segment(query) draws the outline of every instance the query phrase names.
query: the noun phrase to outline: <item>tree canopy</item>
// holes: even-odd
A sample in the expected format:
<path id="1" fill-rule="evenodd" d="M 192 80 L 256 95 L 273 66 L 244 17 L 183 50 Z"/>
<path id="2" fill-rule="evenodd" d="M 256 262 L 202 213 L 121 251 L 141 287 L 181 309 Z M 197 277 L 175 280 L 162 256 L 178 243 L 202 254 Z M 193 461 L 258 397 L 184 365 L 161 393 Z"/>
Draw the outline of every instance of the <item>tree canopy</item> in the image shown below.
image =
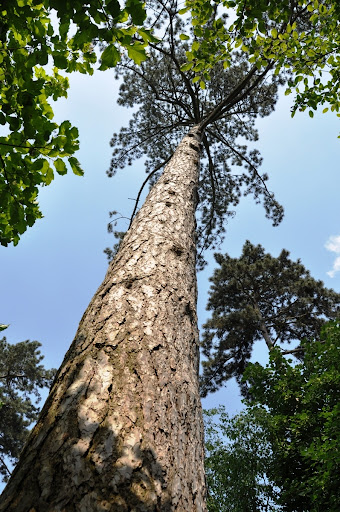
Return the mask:
<path id="1" fill-rule="evenodd" d="M 9 478 L 10 471 L 8 466 L 16 462 L 29 432 L 29 428 L 38 417 L 39 409 L 37 405 L 40 400 L 40 389 L 50 386 L 55 372 L 54 370 L 46 370 L 41 363 L 43 357 L 39 349 L 42 345 L 36 341 L 25 341 L 14 344 L 8 343 L 5 337 L 0 340 L 0 473 L 5 481 Z"/>
<path id="2" fill-rule="evenodd" d="M 208 491 L 207 507 L 209 512 L 268 512 L 281 510 L 278 503 L 279 488 L 269 479 L 268 475 L 273 464 L 273 455 L 268 437 L 267 424 L 267 413 L 260 408 L 250 408 L 245 410 L 233 417 L 229 417 L 224 407 L 204 412 L 205 425 L 206 453 L 205 463 Z"/>
<path id="3" fill-rule="evenodd" d="M 337 321 L 324 326 L 320 337 L 307 345 L 304 360 L 297 364 L 287 361 L 276 347 L 271 353 L 269 363 L 265 368 L 258 363 L 247 366 L 244 378 L 248 382 L 250 399 L 246 401 L 246 409 L 230 419 L 223 408 L 207 411 L 205 415 L 206 427 L 206 468 L 208 488 L 208 512 L 234 511 L 239 512 L 247 511 L 258 512 L 273 511 L 316 512 L 323 510 L 335 512 L 339 509 L 340 423 L 339 395 L 340 391 L 339 362 L 340 348 L 340 327 Z"/>
<path id="4" fill-rule="evenodd" d="M 138 67 L 128 59 L 123 59 L 116 67 L 116 76 L 123 80 L 120 90 L 118 104 L 129 107 L 136 107 L 128 126 L 112 137 L 113 156 L 108 174 L 112 176 L 119 169 L 139 158 L 145 157 L 145 166 L 152 184 L 173 153 L 182 137 L 193 125 L 199 125 L 204 132 L 203 141 L 203 156 L 198 193 L 198 215 L 199 221 L 197 233 L 199 263 L 201 263 L 204 249 L 219 242 L 225 230 L 227 219 L 234 214 L 234 207 L 238 204 L 242 194 L 253 194 L 257 202 L 263 202 L 268 217 L 277 225 L 282 220 L 283 210 L 267 187 L 268 174 L 258 172 L 262 160 L 258 150 L 252 146 L 248 149 L 247 144 L 259 139 L 255 125 L 256 117 L 269 115 L 274 109 L 277 98 L 278 85 L 285 82 L 285 72 L 277 74 L 254 71 L 246 53 L 238 50 L 234 52 L 227 68 L 217 61 L 210 71 L 210 81 L 204 84 L 197 79 L 196 72 L 191 63 L 187 63 L 191 46 L 198 44 L 191 28 L 189 21 L 179 15 L 179 7 L 176 1 L 153 0 L 149 5 L 152 13 L 149 23 L 157 29 L 160 40 L 157 44 L 151 42 L 148 51 L 149 58 Z M 208 24 L 214 22 L 214 14 Z"/>
<path id="5" fill-rule="evenodd" d="M 273 464 L 269 472 L 269 476 L 281 490 L 278 502 L 284 506 L 284 510 L 293 510 L 297 512 L 326 510 L 330 512 L 335 512 L 339 509 L 340 499 L 340 376 L 339 372 L 340 356 L 340 323 L 336 321 L 324 326 L 320 338 L 306 346 L 304 361 L 296 365 L 286 360 L 278 350 L 272 351 L 269 364 L 264 368 L 258 364 L 250 364 L 246 371 L 245 377 L 250 385 L 250 402 L 253 407 L 259 407 L 266 411 L 267 424 L 266 428 L 273 455 Z"/>
<path id="6" fill-rule="evenodd" d="M 279 73 L 284 68 L 289 70 L 291 74 L 285 94 L 295 93 L 292 115 L 297 111 L 309 110 L 310 117 L 314 117 L 314 112 L 319 105 L 328 104 L 324 111 L 330 110 L 339 113 L 340 105 L 339 97 L 340 63 L 339 55 L 340 41 L 339 21 L 340 13 L 339 3 L 335 0 L 283 0 L 246 0 L 219 0 L 212 2 L 201 0 L 187 0 L 187 9 L 191 10 L 196 41 L 187 57 L 199 80 L 210 80 L 209 71 L 217 62 L 222 62 L 226 68 L 230 65 L 233 52 L 237 47 L 248 55 L 248 61 L 258 70 L 275 69 L 274 73 Z M 232 22 L 226 26 L 223 17 L 229 9 L 233 9 Z M 214 13 L 214 22 L 206 25 Z"/>
<path id="7" fill-rule="evenodd" d="M 186 9 L 180 10 L 176 1 L 149 1 L 146 6 L 151 17 L 146 21 L 146 10 L 141 0 L 126 0 L 122 8 L 117 0 L 62 2 L 58 0 L 16 0 L 3 6 L 1 13 L 0 36 L 0 122 L 3 128 L 0 138 L 0 241 L 1 245 L 17 244 L 24 231 L 42 216 L 37 201 L 38 187 L 51 184 L 55 173 L 67 174 L 66 158 L 74 173 L 81 175 L 84 171 L 74 155 L 79 146 L 79 131 L 66 120 L 59 125 L 53 121 L 51 101 L 67 95 L 68 81 L 59 71 L 92 73 L 99 57 L 101 71 L 116 66 L 124 53 L 139 65 L 147 56 L 146 47 L 151 41 L 153 50 L 157 42 L 150 29 L 158 32 L 168 16 L 166 38 L 157 46 L 162 54 L 169 43 L 184 41 L 180 56 L 171 50 L 167 57 L 176 58 L 175 72 L 184 83 L 185 94 L 193 104 L 194 118 L 189 114 L 189 123 L 204 119 L 204 126 L 211 126 L 206 138 L 215 142 L 208 156 L 210 170 L 204 195 L 210 199 L 201 203 L 202 228 L 205 233 L 203 247 L 212 242 L 212 233 L 222 233 L 224 228 L 221 219 L 233 213 L 230 208 L 237 201 L 241 188 L 263 198 L 267 212 L 277 223 L 282 213 L 265 184 L 265 175 L 259 176 L 257 169 L 261 159 L 257 151 L 247 151 L 243 145 L 218 130 L 220 124 L 239 110 L 240 124 L 245 125 L 244 108 L 253 115 L 266 115 L 275 95 L 275 86 L 288 72 L 286 93 L 296 92 L 293 112 L 308 108 L 311 116 L 318 105 L 326 103 L 325 110 L 339 111 L 339 7 L 335 1 L 257 2 L 240 0 L 212 2 L 188 0 Z M 215 154 L 217 139 L 224 149 L 223 154 L 229 153 L 228 165 L 231 160 L 244 164 L 247 172 L 232 177 L 228 166 L 229 180 L 234 182 L 234 187 L 216 187 L 222 167 Z M 221 70 L 230 68 L 229 85 L 218 98 L 211 83 L 204 102 L 210 107 L 199 110 L 197 99 L 197 88 L 205 88 L 211 80 L 221 83 Z M 193 29 L 180 34 L 185 18 L 180 22 L 176 13 L 191 13 Z M 175 106 L 181 121 L 175 125 L 178 131 L 189 111 L 179 114 L 183 106 Z M 248 114 L 249 131 L 245 137 L 252 141 L 256 136 Z M 267 93 L 267 107 L 257 100 Z M 228 209 L 221 199 L 225 193 L 228 198 Z M 234 79 L 236 60 L 241 62 Z M 232 23 L 227 21 L 230 13 Z"/>
<path id="8" fill-rule="evenodd" d="M 204 396 L 210 391 L 214 391 L 234 375 L 240 383 L 243 373 L 251 357 L 255 341 L 264 340 L 270 352 L 274 347 L 281 347 L 283 353 L 293 353 L 299 357 L 303 356 L 305 344 L 317 337 L 326 319 L 336 318 L 340 304 L 340 294 L 326 288 L 322 282 L 312 278 L 309 271 L 303 266 L 300 260 L 294 262 L 289 257 L 289 252 L 284 249 L 278 257 L 270 256 L 261 245 L 255 246 L 247 241 L 239 258 L 232 258 L 228 255 L 215 254 L 215 258 L 219 266 L 215 271 L 211 279 L 212 284 L 207 309 L 213 312 L 211 318 L 205 323 L 202 341 L 203 354 L 208 359 L 203 361 L 202 392 Z M 295 346 L 290 350 L 286 345 L 295 342 Z"/>
<path id="9" fill-rule="evenodd" d="M 199 124 L 204 133 L 203 150 L 205 158 L 201 170 L 198 211 L 199 223 L 198 228 L 199 264 L 205 248 L 216 246 L 223 236 L 228 218 L 233 215 L 242 194 L 253 193 L 257 202 L 263 202 L 267 216 L 271 217 L 275 225 L 282 219 L 283 211 L 266 185 L 267 173 L 260 174 L 261 157 L 252 144 L 258 136 L 254 123 L 257 116 L 267 115 L 274 109 L 279 84 L 286 83 L 286 95 L 295 90 L 296 94 L 293 112 L 309 107 L 311 116 L 319 104 L 328 103 L 333 111 L 338 111 L 339 105 L 338 81 L 339 61 L 338 10 L 333 2 L 270 2 L 262 3 L 238 1 L 211 2 L 188 0 L 186 9 L 181 9 L 176 1 L 153 0 L 148 3 L 150 16 L 146 23 L 157 31 L 160 41 L 149 45 L 148 53 L 150 58 L 138 67 L 124 59 L 117 68 L 117 76 L 123 79 L 119 100 L 120 105 L 137 108 L 129 125 L 113 136 L 111 144 L 114 148 L 109 175 L 137 158 L 146 157 L 146 168 L 152 183 L 173 152 L 183 134 L 191 126 Z M 234 165 L 244 167 L 239 172 Z M 325 82 L 324 74 L 332 79 Z"/>
<path id="10" fill-rule="evenodd" d="M 60 71 L 92 74 L 96 63 L 100 59 L 100 71 L 117 65 L 125 48 L 130 57 L 139 62 L 146 58 L 145 49 L 148 40 L 153 39 L 149 31 L 141 28 L 146 16 L 143 4 L 140 0 L 127 0 L 122 8 L 117 0 L 90 1 L 30 0 L 14 0 L 1 6 L 0 37 L 0 121 L 2 127 L 0 141 L 0 243 L 5 246 L 12 242 L 16 245 L 28 226 L 32 226 L 37 219 L 42 217 L 37 200 L 39 186 L 50 185 L 56 172 L 62 175 L 68 173 L 65 158 L 75 174 L 82 176 L 83 171 L 74 154 L 79 148 L 79 131 L 67 119 L 59 125 L 55 122 L 51 102 L 67 96 L 68 80 Z M 134 40 L 137 33 L 142 41 Z M 101 52 L 97 49 L 101 43 Z"/>

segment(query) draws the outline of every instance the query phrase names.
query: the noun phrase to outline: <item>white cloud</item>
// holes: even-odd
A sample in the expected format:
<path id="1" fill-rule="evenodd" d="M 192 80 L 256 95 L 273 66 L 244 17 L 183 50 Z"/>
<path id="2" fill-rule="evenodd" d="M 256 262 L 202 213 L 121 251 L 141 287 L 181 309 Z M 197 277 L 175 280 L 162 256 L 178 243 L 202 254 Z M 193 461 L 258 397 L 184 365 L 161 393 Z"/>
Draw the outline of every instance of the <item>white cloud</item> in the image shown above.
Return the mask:
<path id="1" fill-rule="evenodd" d="M 340 235 L 338 236 L 331 236 L 326 243 L 325 246 L 326 249 L 337 254 L 340 254 Z M 337 256 L 334 262 L 332 270 L 327 272 L 328 275 L 332 278 L 334 277 L 336 273 L 340 271 L 340 256 Z"/>

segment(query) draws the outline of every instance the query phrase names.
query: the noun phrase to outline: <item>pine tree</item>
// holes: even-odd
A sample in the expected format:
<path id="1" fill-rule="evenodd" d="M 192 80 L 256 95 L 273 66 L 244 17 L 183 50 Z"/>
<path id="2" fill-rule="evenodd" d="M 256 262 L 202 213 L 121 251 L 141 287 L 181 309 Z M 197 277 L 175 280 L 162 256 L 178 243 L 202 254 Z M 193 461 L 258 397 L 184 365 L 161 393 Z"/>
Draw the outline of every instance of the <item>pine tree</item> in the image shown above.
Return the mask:
<path id="1" fill-rule="evenodd" d="M 0 510 L 23 512 L 28 510 L 103 511 L 205 511 L 204 502 L 203 427 L 198 384 L 198 336 L 196 312 L 195 247 L 195 196 L 200 136 L 194 130 L 182 141 L 159 181 L 153 188 L 127 234 L 101 285 L 83 316 L 74 340 L 55 379 L 52 389 L 36 426 L 32 432 L 3 495 Z"/>
<path id="2" fill-rule="evenodd" d="M 11 473 L 9 467 L 16 462 L 29 432 L 29 428 L 38 417 L 39 410 L 37 406 L 40 399 L 40 389 L 51 386 L 55 370 L 46 370 L 41 363 L 43 358 L 38 347 L 42 345 L 36 341 L 25 341 L 10 345 L 4 336 L 0 341 L 0 473 L 6 482 Z"/>
<path id="3" fill-rule="evenodd" d="M 222 87 L 215 97 L 206 89 L 207 104 L 197 104 L 196 79 L 191 72 L 194 63 L 177 60 L 175 50 L 187 36 L 180 37 L 177 2 L 152 2 L 147 3 L 152 14 L 150 24 L 158 30 L 164 29 L 164 38 L 158 44 L 160 54 L 171 57 L 181 80 L 172 90 L 172 108 L 174 112 L 187 103 L 191 106 L 177 128 L 187 131 L 175 150 L 179 135 L 172 139 L 169 133 L 158 145 L 152 138 L 135 140 L 136 152 L 148 154 L 145 143 L 159 155 L 164 171 L 132 223 L 106 276 L 81 320 L 76 336 L 63 362 L 37 424 L 30 436 L 11 479 L 2 497 L 0 512 L 54 511 L 77 512 L 171 511 L 201 512 L 206 510 L 203 459 L 203 432 L 198 383 L 198 348 L 196 310 L 195 241 L 195 210 L 199 194 L 201 198 L 202 224 L 207 227 L 203 249 L 215 227 L 223 229 L 219 223 L 243 185 L 258 198 L 263 195 L 268 214 L 277 222 L 282 213 L 257 170 L 259 159 L 258 152 L 245 154 L 244 148 L 230 147 L 236 163 L 244 161 L 247 173 L 229 181 L 226 158 L 218 167 L 219 152 L 214 153 L 207 142 L 208 137 L 215 137 L 227 148 L 234 145 L 236 135 L 248 133 L 254 138 L 252 120 L 257 115 L 271 111 L 278 81 L 275 65 L 276 54 L 249 65 L 241 50 L 235 53 L 235 62 L 240 61 L 239 69 L 225 81 L 220 67 Z M 151 98 L 155 105 L 164 80 L 174 81 L 175 77 L 166 65 Z M 268 11 L 268 31 L 274 23 L 282 33 L 286 30 L 288 22 Z M 284 5 L 284 12 L 297 21 L 307 12 L 298 5 Z M 198 173 L 201 142 L 208 158 L 206 178 Z M 223 23 L 214 12 L 207 22 L 207 31 Z M 157 134 L 160 128 L 149 115 L 145 120 Z M 124 166 L 124 150 L 116 155 Z M 235 118 L 235 124 L 223 124 L 228 118 Z M 216 172 L 226 172 L 218 179 L 213 177 Z M 233 48 L 238 45 L 236 29 Z M 317 47 L 321 39 L 311 38 Z M 135 125 L 135 132 L 139 133 L 142 126 Z M 213 213 L 220 208 L 221 216 Z M 190 60 L 189 50 L 184 56 Z"/>
<path id="4" fill-rule="evenodd" d="M 296 342 L 301 345 L 292 349 L 282 348 L 284 354 L 291 353 L 299 357 L 303 356 L 303 346 L 318 335 L 325 321 L 336 317 L 340 303 L 340 294 L 326 288 L 323 283 L 312 278 L 309 273 L 299 260 L 295 262 L 289 258 L 289 252 L 284 249 L 277 258 L 267 254 L 261 245 L 254 246 L 247 240 L 240 258 L 232 258 L 228 255 L 215 254 L 215 258 L 220 267 L 214 271 L 208 306 L 208 310 L 212 311 L 212 317 L 206 322 L 202 341 L 203 353 L 207 358 L 203 363 L 202 394 L 218 389 L 226 381 L 235 375 L 240 384 L 245 369 L 250 359 L 255 341 L 263 340 L 270 352 L 274 347 Z"/>
<path id="5" fill-rule="evenodd" d="M 118 169 L 122 169 L 137 159 L 144 158 L 147 177 L 142 187 L 148 182 L 153 185 L 181 140 L 191 127 L 198 126 L 202 132 L 202 163 L 199 170 L 199 179 L 197 216 L 198 220 L 197 232 L 198 266 L 204 265 L 204 249 L 213 248 L 222 241 L 228 219 L 232 217 L 242 195 L 252 194 L 257 202 L 263 203 L 267 217 L 273 221 L 273 225 L 278 225 L 283 217 L 283 210 L 267 187 L 268 174 L 258 172 L 262 161 L 259 151 L 254 148 L 248 150 L 247 143 L 259 140 L 255 124 L 257 118 L 266 116 L 273 112 L 277 98 L 278 86 L 284 83 L 285 71 L 277 75 L 271 72 L 270 68 L 260 72 L 249 64 L 246 54 L 236 51 L 232 56 L 232 62 L 227 70 L 222 63 L 216 64 L 210 74 L 211 79 L 203 90 L 195 77 L 195 71 L 186 64 L 189 44 L 183 37 L 183 33 L 192 33 L 187 23 L 177 14 L 177 2 L 156 1 L 150 2 L 156 11 L 156 29 L 162 33 L 159 44 L 150 43 L 148 59 L 138 66 L 126 57 L 115 67 L 116 77 L 122 79 L 117 104 L 135 109 L 128 126 L 113 135 L 111 145 L 114 149 L 108 176 L 113 177 Z M 115 250 L 105 249 L 110 259 L 115 254 Z M 109 225 L 109 232 L 113 231 L 113 221 Z M 138 209 L 138 198 L 132 217 Z M 118 239 L 122 233 L 114 232 Z"/>

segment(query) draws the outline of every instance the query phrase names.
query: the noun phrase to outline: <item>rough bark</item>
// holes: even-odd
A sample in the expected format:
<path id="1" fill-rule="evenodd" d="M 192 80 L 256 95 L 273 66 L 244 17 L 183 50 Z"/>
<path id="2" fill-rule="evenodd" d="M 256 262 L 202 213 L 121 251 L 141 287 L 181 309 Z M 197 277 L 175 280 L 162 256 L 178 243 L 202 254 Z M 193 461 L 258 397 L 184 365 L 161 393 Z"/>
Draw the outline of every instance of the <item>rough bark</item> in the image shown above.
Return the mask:
<path id="1" fill-rule="evenodd" d="M 153 187 L 126 236 L 102 283 L 81 320 L 78 331 L 59 371 L 38 423 L 32 432 L 12 477 L 2 496 L 0 511 L 32 512 L 163 511 L 200 512 L 206 510 L 204 502 L 205 488 L 203 462 L 203 429 L 198 388 L 198 338 L 196 314 L 195 235 L 195 214 L 200 135 L 195 128 L 181 143 L 157 184 Z"/>

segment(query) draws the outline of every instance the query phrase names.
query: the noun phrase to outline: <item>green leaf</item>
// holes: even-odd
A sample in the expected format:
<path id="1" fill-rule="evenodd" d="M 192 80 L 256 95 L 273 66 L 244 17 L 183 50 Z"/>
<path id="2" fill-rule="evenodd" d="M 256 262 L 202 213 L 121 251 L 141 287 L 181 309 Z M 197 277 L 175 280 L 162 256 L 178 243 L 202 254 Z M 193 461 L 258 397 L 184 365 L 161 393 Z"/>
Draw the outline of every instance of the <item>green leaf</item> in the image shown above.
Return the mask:
<path id="1" fill-rule="evenodd" d="M 54 53 L 53 55 L 54 65 L 59 69 L 66 69 L 68 65 L 68 63 L 67 59 L 64 54 L 58 53 Z"/>
<path id="2" fill-rule="evenodd" d="M 182 67 L 181 65 L 181 71 L 186 72 L 184 71 L 188 71 L 194 66 L 194 62 L 190 62 L 186 64 L 185 63 Z"/>
<path id="3" fill-rule="evenodd" d="M 314 116 L 314 115 L 313 111 L 310 110 L 309 113 L 309 115 L 312 119 Z"/>
<path id="4" fill-rule="evenodd" d="M 194 41 L 192 44 L 192 51 L 196 52 L 198 51 L 200 47 L 200 43 L 198 41 Z"/>
<path id="5" fill-rule="evenodd" d="M 57 172 L 61 175 L 65 175 L 67 172 L 67 168 L 65 162 L 61 159 L 59 158 L 54 161 L 54 165 Z"/>
<path id="6" fill-rule="evenodd" d="M 45 179 L 44 181 L 45 185 L 49 185 L 54 179 L 54 173 L 52 168 L 48 165 L 47 170 L 45 175 Z"/>
<path id="7" fill-rule="evenodd" d="M 59 31 L 61 38 L 67 37 L 65 36 L 67 35 L 70 25 L 70 20 L 67 19 L 66 21 L 61 23 L 59 27 Z"/>
<path id="8" fill-rule="evenodd" d="M 46 160 L 42 158 L 38 158 L 40 159 L 35 160 L 32 165 L 32 170 L 41 170 L 43 167 Z"/>
<path id="9" fill-rule="evenodd" d="M 136 43 L 134 45 L 130 46 L 127 47 L 128 55 L 137 65 L 139 65 L 148 58 L 146 54 L 144 45 L 143 45 Z"/>
<path id="10" fill-rule="evenodd" d="M 114 18 L 118 17 L 121 11 L 120 5 L 118 0 L 111 0 L 106 4 L 105 8 L 106 12 L 107 12 Z"/>
<path id="11" fill-rule="evenodd" d="M 83 176 L 84 175 L 84 171 L 81 168 L 79 161 L 74 157 L 67 158 L 74 174 L 79 176 Z"/>
<path id="12" fill-rule="evenodd" d="M 144 42 L 152 42 L 156 43 L 159 42 L 159 38 L 155 37 L 151 32 L 151 31 L 138 28 L 138 29 L 137 33 L 141 36 Z"/>
<path id="13" fill-rule="evenodd" d="M 66 135 L 69 131 L 71 128 L 71 124 L 69 120 L 66 120 L 62 122 L 59 127 L 59 134 L 62 135 Z"/>
<path id="14" fill-rule="evenodd" d="M 79 131 L 77 127 L 72 127 L 69 132 L 71 137 L 73 138 L 71 139 L 77 139 L 79 136 Z"/>
<path id="15" fill-rule="evenodd" d="M 144 2 L 140 0 L 127 0 L 126 3 L 126 8 L 127 12 L 131 15 L 132 21 L 134 24 L 138 25 L 142 25 L 146 18 L 146 12 L 144 8 Z"/>
<path id="16" fill-rule="evenodd" d="M 17 117 L 8 117 L 7 119 L 9 123 L 10 130 L 12 131 L 16 131 L 19 129 L 20 125 L 20 119 Z"/>
<path id="17" fill-rule="evenodd" d="M 101 64 L 99 68 L 99 70 L 103 71 L 110 68 L 115 67 L 118 62 L 119 62 L 121 57 L 119 52 L 116 47 L 112 44 L 110 44 L 103 52 L 101 56 Z"/>
<path id="18" fill-rule="evenodd" d="M 184 40 L 189 40 L 190 38 L 188 35 L 184 34 L 180 34 L 180 36 L 179 36 L 181 40 L 186 41 Z"/>
<path id="19" fill-rule="evenodd" d="M 5 325 L 7 324 L 0 324 L 0 331 L 2 331 L 8 328 L 9 326 L 9 324 Z"/>
<path id="20" fill-rule="evenodd" d="M 46 48 L 43 47 L 38 53 L 35 53 L 36 58 L 37 60 L 37 64 L 39 64 L 42 66 L 43 66 L 47 65 L 48 61 L 48 53 L 46 49 Z"/>

